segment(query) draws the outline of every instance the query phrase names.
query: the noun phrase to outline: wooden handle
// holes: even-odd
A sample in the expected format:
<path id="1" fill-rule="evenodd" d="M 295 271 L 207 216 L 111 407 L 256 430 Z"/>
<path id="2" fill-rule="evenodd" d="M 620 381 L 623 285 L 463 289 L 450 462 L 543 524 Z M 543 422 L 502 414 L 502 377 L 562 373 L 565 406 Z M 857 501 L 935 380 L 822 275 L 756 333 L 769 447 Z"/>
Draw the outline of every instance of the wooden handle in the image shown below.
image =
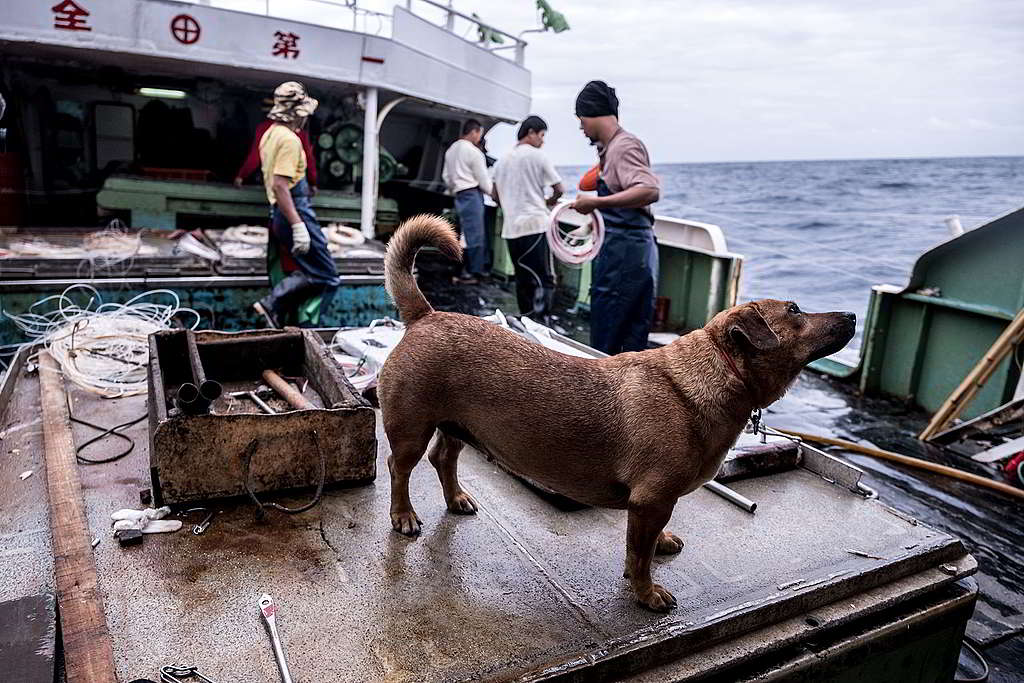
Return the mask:
<path id="1" fill-rule="evenodd" d="M 1001 362 L 1024 337 L 1024 309 L 1022 309 L 993 344 L 978 363 L 934 414 L 930 422 L 917 438 L 924 441 L 930 440 L 945 429 L 964 409 L 977 394 Z"/>
<path id="2" fill-rule="evenodd" d="M 1024 499 L 1024 490 L 998 481 L 953 468 L 928 461 L 883 450 L 865 446 L 850 441 L 790 430 L 777 430 L 786 434 L 811 442 L 836 446 L 851 451 L 916 468 L 933 472 L 1003 493 L 1019 499 Z"/>
<path id="3" fill-rule="evenodd" d="M 299 410 L 316 409 L 316 406 L 305 397 L 298 390 L 285 380 L 276 372 L 268 369 L 263 371 L 262 376 L 268 385 L 272 388 L 294 408 Z"/>

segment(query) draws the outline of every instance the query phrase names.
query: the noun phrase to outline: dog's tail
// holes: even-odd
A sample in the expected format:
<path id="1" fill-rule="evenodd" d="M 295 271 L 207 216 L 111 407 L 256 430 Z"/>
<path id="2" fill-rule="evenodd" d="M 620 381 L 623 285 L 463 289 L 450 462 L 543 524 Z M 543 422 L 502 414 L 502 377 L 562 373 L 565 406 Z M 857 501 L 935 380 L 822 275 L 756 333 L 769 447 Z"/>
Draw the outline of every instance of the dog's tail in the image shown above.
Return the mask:
<path id="1" fill-rule="evenodd" d="M 412 268 L 416 254 L 422 246 L 433 246 L 453 260 L 462 261 L 461 248 L 454 229 L 448 222 L 437 216 L 423 214 L 410 218 L 402 223 L 389 241 L 385 261 L 385 285 L 395 304 L 403 321 L 409 324 L 432 312 L 432 308 L 419 288 L 412 274 Z"/>

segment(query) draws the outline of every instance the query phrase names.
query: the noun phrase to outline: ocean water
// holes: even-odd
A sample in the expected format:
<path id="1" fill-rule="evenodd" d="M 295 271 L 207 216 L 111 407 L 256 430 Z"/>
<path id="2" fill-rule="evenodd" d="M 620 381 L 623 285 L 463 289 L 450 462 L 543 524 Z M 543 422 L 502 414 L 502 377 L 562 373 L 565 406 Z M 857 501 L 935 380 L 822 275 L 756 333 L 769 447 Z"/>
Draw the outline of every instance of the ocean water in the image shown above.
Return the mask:
<path id="1" fill-rule="evenodd" d="M 871 285 L 881 284 L 905 285 L 917 256 L 951 237 L 943 219 L 956 213 L 967 230 L 1024 204 L 1024 157 L 979 157 L 971 158 L 665 164 L 654 167 L 662 182 L 661 200 L 654 209 L 657 214 L 717 224 L 724 230 L 729 250 L 745 256 L 740 289 L 740 301 L 767 297 L 794 300 L 806 311 L 850 310 L 858 314 L 858 336 L 837 358 L 856 363 Z M 574 186 L 587 167 L 559 168 L 570 188 Z"/>

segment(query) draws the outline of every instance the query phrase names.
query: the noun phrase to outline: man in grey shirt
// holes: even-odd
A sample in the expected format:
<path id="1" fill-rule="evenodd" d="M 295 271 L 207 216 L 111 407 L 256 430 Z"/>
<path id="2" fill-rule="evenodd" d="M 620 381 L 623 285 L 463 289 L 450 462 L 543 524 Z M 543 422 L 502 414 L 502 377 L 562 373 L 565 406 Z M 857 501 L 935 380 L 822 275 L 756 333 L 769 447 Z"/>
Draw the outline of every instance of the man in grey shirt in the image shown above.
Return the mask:
<path id="1" fill-rule="evenodd" d="M 528 116 L 521 124 L 518 131 L 518 142 L 514 149 L 496 164 L 493 195 L 501 207 L 503 215 L 502 237 L 507 240 L 508 249 L 514 267 L 518 305 L 521 314 L 546 323 L 551 311 L 555 288 L 555 278 L 546 236 L 549 220 L 549 211 L 563 193 L 562 181 L 550 160 L 540 150 L 544 143 L 547 127 L 545 121 L 537 116 Z M 549 186 L 553 190 L 549 198 L 545 196 Z"/>
<path id="2" fill-rule="evenodd" d="M 649 207 L 660 198 L 660 183 L 651 169 L 647 150 L 639 138 L 624 130 L 618 123 L 618 99 L 613 88 L 601 81 L 591 81 L 581 90 L 576 102 L 576 111 L 583 132 L 599 149 L 600 169 L 597 184 L 597 196 L 580 195 L 572 206 L 584 215 L 599 209 L 607 229 L 601 249 L 593 264 L 591 294 L 591 346 L 609 354 L 645 350 L 653 316 L 658 274 L 658 252 L 653 232 L 654 218 Z"/>
<path id="3" fill-rule="evenodd" d="M 461 137 L 450 146 L 445 154 L 442 178 L 449 192 L 455 195 L 455 210 L 458 217 L 460 229 L 466 241 L 466 256 L 464 269 L 457 282 L 471 285 L 487 274 L 487 241 L 485 230 L 483 194 L 491 194 L 492 183 L 487 173 L 485 157 L 479 146 L 483 133 L 482 125 L 475 119 L 469 119 L 463 124 Z"/>

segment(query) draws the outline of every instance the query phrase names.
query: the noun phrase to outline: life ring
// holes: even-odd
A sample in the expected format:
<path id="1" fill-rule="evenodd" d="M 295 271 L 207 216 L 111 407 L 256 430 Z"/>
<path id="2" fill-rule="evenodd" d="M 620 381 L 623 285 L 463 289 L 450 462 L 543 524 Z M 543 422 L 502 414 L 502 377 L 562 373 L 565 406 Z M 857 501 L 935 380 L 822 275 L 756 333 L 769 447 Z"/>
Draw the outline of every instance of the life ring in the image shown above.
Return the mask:
<path id="1" fill-rule="evenodd" d="M 358 229 L 338 223 L 331 223 L 324 230 L 328 242 L 341 246 L 357 246 L 361 245 L 365 242 L 366 238 Z"/>
<path id="2" fill-rule="evenodd" d="M 268 228 L 260 226 L 240 225 L 230 227 L 225 230 L 222 236 L 222 241 L 229 242 L 239 242 L 252 245 L 266 245 L 268 241 Z"/>

